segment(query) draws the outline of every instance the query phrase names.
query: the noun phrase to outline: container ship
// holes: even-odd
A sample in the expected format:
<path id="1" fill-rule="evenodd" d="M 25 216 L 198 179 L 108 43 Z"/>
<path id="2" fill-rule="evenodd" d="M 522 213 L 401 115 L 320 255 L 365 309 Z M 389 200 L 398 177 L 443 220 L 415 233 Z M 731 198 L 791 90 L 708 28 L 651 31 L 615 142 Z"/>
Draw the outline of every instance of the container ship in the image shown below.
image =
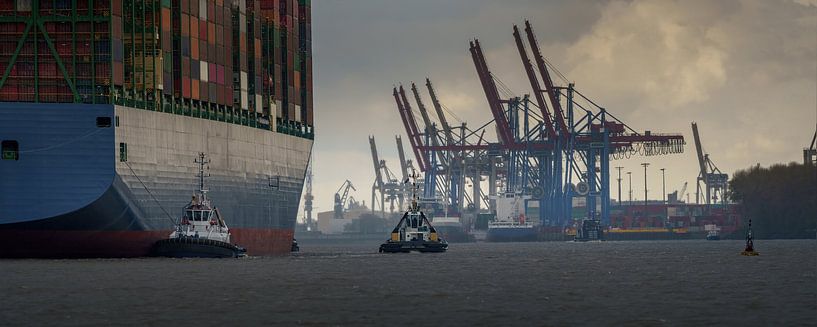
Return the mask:
<path id="1" fill-rule="evenodd" d="M 459 217 L 454 216 L 450 217 L 445 216 L 443 217 L 435 217 L 431 220 L 437 231 L 443 239 L 450 243 L 469 242 L 475 241 L 473 236 L 468 232 L 461 222 Z"/>
<path id="2" fill-rule="evenodd" d="M 497 218 L 493 221 L 489 222 L 486 237 L 486 241 L 491 242 L 525 242 L 536 241 L 538 237 L 537 230 L 532 222 L 526 221 L 524 210 L 526 200 L 530 199 L 530 196 L 524 195 L 520 192 L 506 192 L 501 196 L 497 196 L 493 198 L 496 202 L 497 209 L 496 214 Z"/>
<path id="3" fill-rule="evenodd" d="M 0 257 L 131 257 L 148 255 L 153 242 L 168 236 L 180 212 L 175 211 L 190 201 L 197 171 L 192 161 L 202 151 L 210 158 L 209 194 L 218 200 L 219 211 L 229 217 L 233 242 L 247 248 L 249 255 L 275 255 L 289 253 L 306 169 L 314 139 L 312 95 L 311 6 L 309 0 L 226 0 L 70 1 L 0 0 L 0 140 L 2 144 L 0 171 Z"/>

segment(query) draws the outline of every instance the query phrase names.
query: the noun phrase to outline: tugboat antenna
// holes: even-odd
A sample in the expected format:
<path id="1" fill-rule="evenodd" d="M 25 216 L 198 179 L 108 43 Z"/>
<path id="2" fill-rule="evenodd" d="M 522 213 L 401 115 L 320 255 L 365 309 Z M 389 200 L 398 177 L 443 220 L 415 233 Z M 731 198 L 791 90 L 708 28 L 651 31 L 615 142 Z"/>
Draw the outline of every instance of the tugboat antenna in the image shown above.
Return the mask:
<path id="1" fill-rule="evenodd" d="M 203 194 L 207 192 L 209 190 L 205 189 L 204 182 L 204 177 L 208 176 L 209 178 L 209 173 L 205 176 L 205 165 L 211 162 L 210 161 L 210 160 L 206 158 L 206 154 L 202 152 L 200 152 L 198 158 L 199 159 L 194 159 L 194 162 L 198 163 L 200 167 L 199 174 L 198 172 L 198 176 L 200 179 L 200 192 Z"/>

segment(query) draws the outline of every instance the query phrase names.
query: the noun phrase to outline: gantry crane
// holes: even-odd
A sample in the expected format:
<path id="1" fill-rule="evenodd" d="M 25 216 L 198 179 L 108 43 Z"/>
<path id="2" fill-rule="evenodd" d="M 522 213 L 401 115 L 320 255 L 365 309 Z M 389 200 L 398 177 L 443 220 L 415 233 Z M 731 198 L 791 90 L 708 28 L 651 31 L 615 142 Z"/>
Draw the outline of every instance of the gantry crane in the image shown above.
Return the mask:
<path id="1" fill-rule="evenodd" d="M 385 160 L 379 159 L 379 156 L 374 136 L 370 136 L 369 140 L 375 174 L 375 179 L 372 188 L 372 212 L 374 213 L 378 211 L 385 215 L 385 202 L 389 201 L 389 212 L 393 213 L 395 210 L 395 202 L 397 202 L 398 210 L 402 210 L 404 195 L 404 187 L 401 179 L 388 168 Z"/>
<path id="2" fill-rule="evenodd" d="M 356 191 L 355 187 L 352 184 L 350 180 L 346 180 L 341 186 L 335 194 L 334 199 L 334 219 L 343 219 L 346 203 L 349 197 L 349 193 L 350 189 Z"/>
<path id="3" fill-rule="evenodd" d="M 728 175 L 721 172 L 708 156 L 710 155 L 703 151 L 697 125 L 694 121 L 691 124 L 699 165 L 699 175 L 697 179 L 696 194 L 696 203 L 700 204 L 702 197 L 707 207 L 707 211 L 712 203 L 726 204 L 726 195 L 728 183 Z"/>
<path id="4" fill-rule="evenodd" d="M 518 28 L 514 26 L 513 35 L 533 92 L 535 103 L 526 96 L 517 96 L 489 70 L 479 40 L 471 40 L 469 49 L 492 117 L 491 121 L 474 130 L 462 128 L 459 137 L 447 131 L 443 123 L 443 136 L 438 135 L 433 126 L 422 133 L 418 132 L 410 107 L 403 94 L 402 88 L 393 90 L 398 109 L 418 160 L 423 160 L 427 181 L 431 176 L 444 175 L 450 181 L 459 172 L 452 169 L 439 169 L 435 163 L 436 158 L 450 158 L 450 167 L 462 161 L 463 169 L 469 169 L 474 186 L 478 188 L 483 176 L 487 175 L 489 196 L 500 192 L 521 192 L 540 202 L 540 223 L 555 226 L 571 224 L 572 197 L 580 196 L 587 197 L 587 217 L 599 218 L 605 223 L 609 223 L 609 160 L 634 154 L 659 155 L 683 152 L 684 140 L 681 134 L 638 133 L 574 88 L 574 84 L 558 87 L 551 78 L 547 62 L 541 54 L 530 24 L 526 20 L 525 30 L 538 71 L 534 69 Z M 496 133 L 496 141 L 485 140 L 485 132 Z M 485 197 L 476 189 L 472 201 L 477 202 Z M 452 182 L 447 188 L 449 193 L 461 184 Z M 434 103 L 436 95 L 427 82 Z M 601 212 L 596 211 L 597 200 L 601 203 Z M 566 80 L 559 72 L 554 70 L 559 76 Z"/>

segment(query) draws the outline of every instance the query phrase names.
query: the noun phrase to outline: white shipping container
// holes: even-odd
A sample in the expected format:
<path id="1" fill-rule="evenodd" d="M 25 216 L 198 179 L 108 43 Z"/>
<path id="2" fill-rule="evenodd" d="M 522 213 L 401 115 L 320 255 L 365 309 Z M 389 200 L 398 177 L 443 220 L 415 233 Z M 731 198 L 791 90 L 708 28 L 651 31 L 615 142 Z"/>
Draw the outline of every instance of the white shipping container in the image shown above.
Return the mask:
<path id="1" fill-rule="evenodd" d="M 248 77 L 247 72 L 241 71 L 240 74 L 240 90 L 245 91 L 247 91 L 248 83 Z"/>
<path id="2" fill-rule="evenodd" d="M 255 96 L 255 111 L 260 113 L 263 109 L 262 103 L 262 99 L 261 95 L 257 94 Z"/>
<path id="3" fill-rule="evenodd" d="M 207 20 L 207 13 L 208 15 L 207 8 L 207 1 L 205 0 L 199 0 L 199 8 L 200 10 L 199 15 L 200 17 L 199 18 L 203 20 Z"/>
<path id="4" fill-rule="evenodd" d="M 200 61 L 200 80 L 203 82 L 208 82 L 209 80 L 208 67 L 208 63 L 204 61 Z"/>
<path id="5" fill-rule="evenodd" d="M 276 100 L 275 103 L 275 116 L 278 117 L 283 117 L 283 105 L 281 100 Z"/>
<path id="6" fill-rule="evenodd" d="M 299 105 L 295 105 L 295 121 L 300 122 L 302 122 L 301 112 L 301 108 Z"/>
<path id="7" fill-rule="evenodd" d="M 32 5 L 31 0 L 17 0 L 17 10 L 20 11 L 31 11 L 32 9 Z"/>
<path id="8" fill-rule="evenodd" d="M 241 93 L 241 108 L 247 110 L 248 108 L 248 94 L 246 91 L 242 90 Z"/>

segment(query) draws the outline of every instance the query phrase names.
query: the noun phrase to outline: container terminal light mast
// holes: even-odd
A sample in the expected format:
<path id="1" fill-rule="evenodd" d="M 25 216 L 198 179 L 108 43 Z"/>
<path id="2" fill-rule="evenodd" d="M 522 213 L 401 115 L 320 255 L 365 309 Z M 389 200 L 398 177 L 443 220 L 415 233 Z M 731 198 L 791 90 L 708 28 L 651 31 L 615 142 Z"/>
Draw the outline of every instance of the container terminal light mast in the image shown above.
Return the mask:
<path id="1" fill-rule="evenodd" d="M 530 23 L 526 21 L 524 30 L 531 53 L 527 50 L 519 28 L 513 27 L 513 35 L 523 67 L 533 92 L 529 95 L 518 96 L 489 69 L 479 40 L 471 40 L 469 49 L 492 119 L 473 129 L 464 124 L 458 131 L 449 126 L 442 110 L 437 110 L 440 126 L 426 112 L 416 87 L 412 87 L 423 125 L 419 126 L 403 86 L 395 86 L 392 93 L 418 166 L 426 174 L 428 196 L 440 195 L 450 212 L 478 214 L 482 205 L 490 212 L 497 210 L 488 199 L 502 192 L 520 192 L 532 198 L 526 203 L 538 205 L 538 217 L 540 226 L 558 228 L 573 225 L 573 199 L 582 196 L 587 204 L 583 217 L 601 220 L 602 224 L 610 224 L 610 160 L 637 155 L 649 156 L 682 153 L 685 142 L 681 134 L 656 134 L 649 131 L 637 132 L 614 115 L 579 91 L 567 78 L 542 56 Z M 435 108 L 443 107 L 427 82 Z M 466 178 L 474 188 L 472 196 L 468 196 L 464 189 Z M 551 71 L 565 84 L 557 85 L 551 77 Z M 488 181 L 487 191 L 478 187 L 483 179 Z"/>

